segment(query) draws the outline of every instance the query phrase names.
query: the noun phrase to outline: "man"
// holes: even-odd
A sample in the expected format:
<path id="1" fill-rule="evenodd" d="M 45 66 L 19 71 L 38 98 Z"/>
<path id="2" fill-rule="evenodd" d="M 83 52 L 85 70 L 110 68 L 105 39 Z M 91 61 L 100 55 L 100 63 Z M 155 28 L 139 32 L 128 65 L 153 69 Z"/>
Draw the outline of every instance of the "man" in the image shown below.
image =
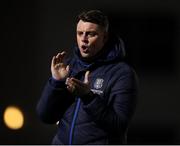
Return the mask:
<path id="1" fill-rule="evenodd" d="M 125 53 L 124 52 L 124 48 L 122 40 L 115 36 L 111 36 L 108 32 L 108 19 L 101 11 L 95 10 L 84 12 L 78 16 L 77 27 L 77 47 L 74 48 L 74 56 L 69 59 L 65 59 L 66 52 L 63 51 L 52 58 L 51 69 L 52 76 L 48 81 L 42 93 L 42 96 L 37 106 L 37 110 L 38 114 L 42 120 L 47 123 L 53 124 L 58 122 L 58 130 L 53 140 L 52 144 L 124 144 L 129 123 L 134 111 L 136 98 L 137 94 L 136 79 L 135 73 L 132 68 L 123 61 Z"/>

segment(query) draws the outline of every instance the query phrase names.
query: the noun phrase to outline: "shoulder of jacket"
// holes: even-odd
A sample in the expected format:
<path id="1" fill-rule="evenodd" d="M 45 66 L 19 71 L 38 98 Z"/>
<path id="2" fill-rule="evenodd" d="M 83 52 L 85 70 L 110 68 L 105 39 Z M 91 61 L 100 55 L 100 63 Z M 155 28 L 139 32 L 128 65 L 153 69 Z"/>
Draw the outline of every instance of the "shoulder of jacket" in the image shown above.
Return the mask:
<path id="1" fill-rule="evenodd" d="M 116 64 L 116 70 L 120 76 L 120 74 L 134 74 L 135 72 L 134 68 L 132 66 L 125 62 L 120 62 Z"/>

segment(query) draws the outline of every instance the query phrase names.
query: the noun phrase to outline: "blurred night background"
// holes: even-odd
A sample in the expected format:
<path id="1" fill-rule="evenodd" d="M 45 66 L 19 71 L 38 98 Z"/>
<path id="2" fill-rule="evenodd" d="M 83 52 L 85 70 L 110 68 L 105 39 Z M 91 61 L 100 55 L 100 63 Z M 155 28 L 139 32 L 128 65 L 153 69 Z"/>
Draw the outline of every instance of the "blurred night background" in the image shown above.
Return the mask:
<path id="1" fill-rule="evenodd" d="M 36 105 L 39 99 L 42 90 L 47 80 L 50 76 L 50 64 L 52 56 L 58 52 L 64 50 L 71 52 L 70 48 L 74 45 L 75 39 L 75 18 L 82 10 L 99 9 L 105 12 L 109 17 L 112 28 L 125 42 L 127 57 L 127 62 L 134 67 L 139 77 L 140 89 L 137 108 L 129 129 L 128 138 L 128 144 L 180 144 L 180 7 L 178 0 L 111 0 L 90 0 L 62 1 L 58 0 L 54 1 L 41 0 L 22 1 L 5 0 L 1 2 L 1 29 L 0 74 L 1 78 L 0 89 L 0 144 L 50 144 L 56 130 L 56 125 L 47 125 L 41 122 L 36 114 Z M 3 119 L 5 109 L 10 106 L 16 106 L 21 110 L 24 116 L 24 124 L 22 128 L 16 130 L 12 130 L 7 127 Z"/>

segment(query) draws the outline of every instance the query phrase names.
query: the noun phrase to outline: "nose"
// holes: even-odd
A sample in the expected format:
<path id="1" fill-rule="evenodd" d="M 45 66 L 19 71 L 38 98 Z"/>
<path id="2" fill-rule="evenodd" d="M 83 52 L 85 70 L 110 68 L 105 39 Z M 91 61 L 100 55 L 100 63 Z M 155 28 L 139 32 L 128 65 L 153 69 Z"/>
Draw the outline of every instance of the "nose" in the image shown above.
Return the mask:
<path id="1" fill-rule="evenodd" d="M 88 37 L 85 32 L 84 34 L 83 32 L 82 39 L 81 37 L 82 42 L 87 43 L 88 43 Z"/>

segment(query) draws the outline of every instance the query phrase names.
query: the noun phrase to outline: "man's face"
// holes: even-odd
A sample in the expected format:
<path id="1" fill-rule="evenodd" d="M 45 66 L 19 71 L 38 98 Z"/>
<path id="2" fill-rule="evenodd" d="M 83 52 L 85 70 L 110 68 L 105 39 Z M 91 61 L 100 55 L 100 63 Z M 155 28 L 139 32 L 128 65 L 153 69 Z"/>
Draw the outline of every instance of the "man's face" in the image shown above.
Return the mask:
<path id="1" fill-rule="evenodd" d="M 102 27 L 97 24 L 89 22 L 85 22 L 81 20 L 80 20 L 77 25 L 77 42 L 80 52 L 81 56 L 84 58 L 90 58 L 96 55 L 103 47 L 106 40 L 106 33 Z"/>

